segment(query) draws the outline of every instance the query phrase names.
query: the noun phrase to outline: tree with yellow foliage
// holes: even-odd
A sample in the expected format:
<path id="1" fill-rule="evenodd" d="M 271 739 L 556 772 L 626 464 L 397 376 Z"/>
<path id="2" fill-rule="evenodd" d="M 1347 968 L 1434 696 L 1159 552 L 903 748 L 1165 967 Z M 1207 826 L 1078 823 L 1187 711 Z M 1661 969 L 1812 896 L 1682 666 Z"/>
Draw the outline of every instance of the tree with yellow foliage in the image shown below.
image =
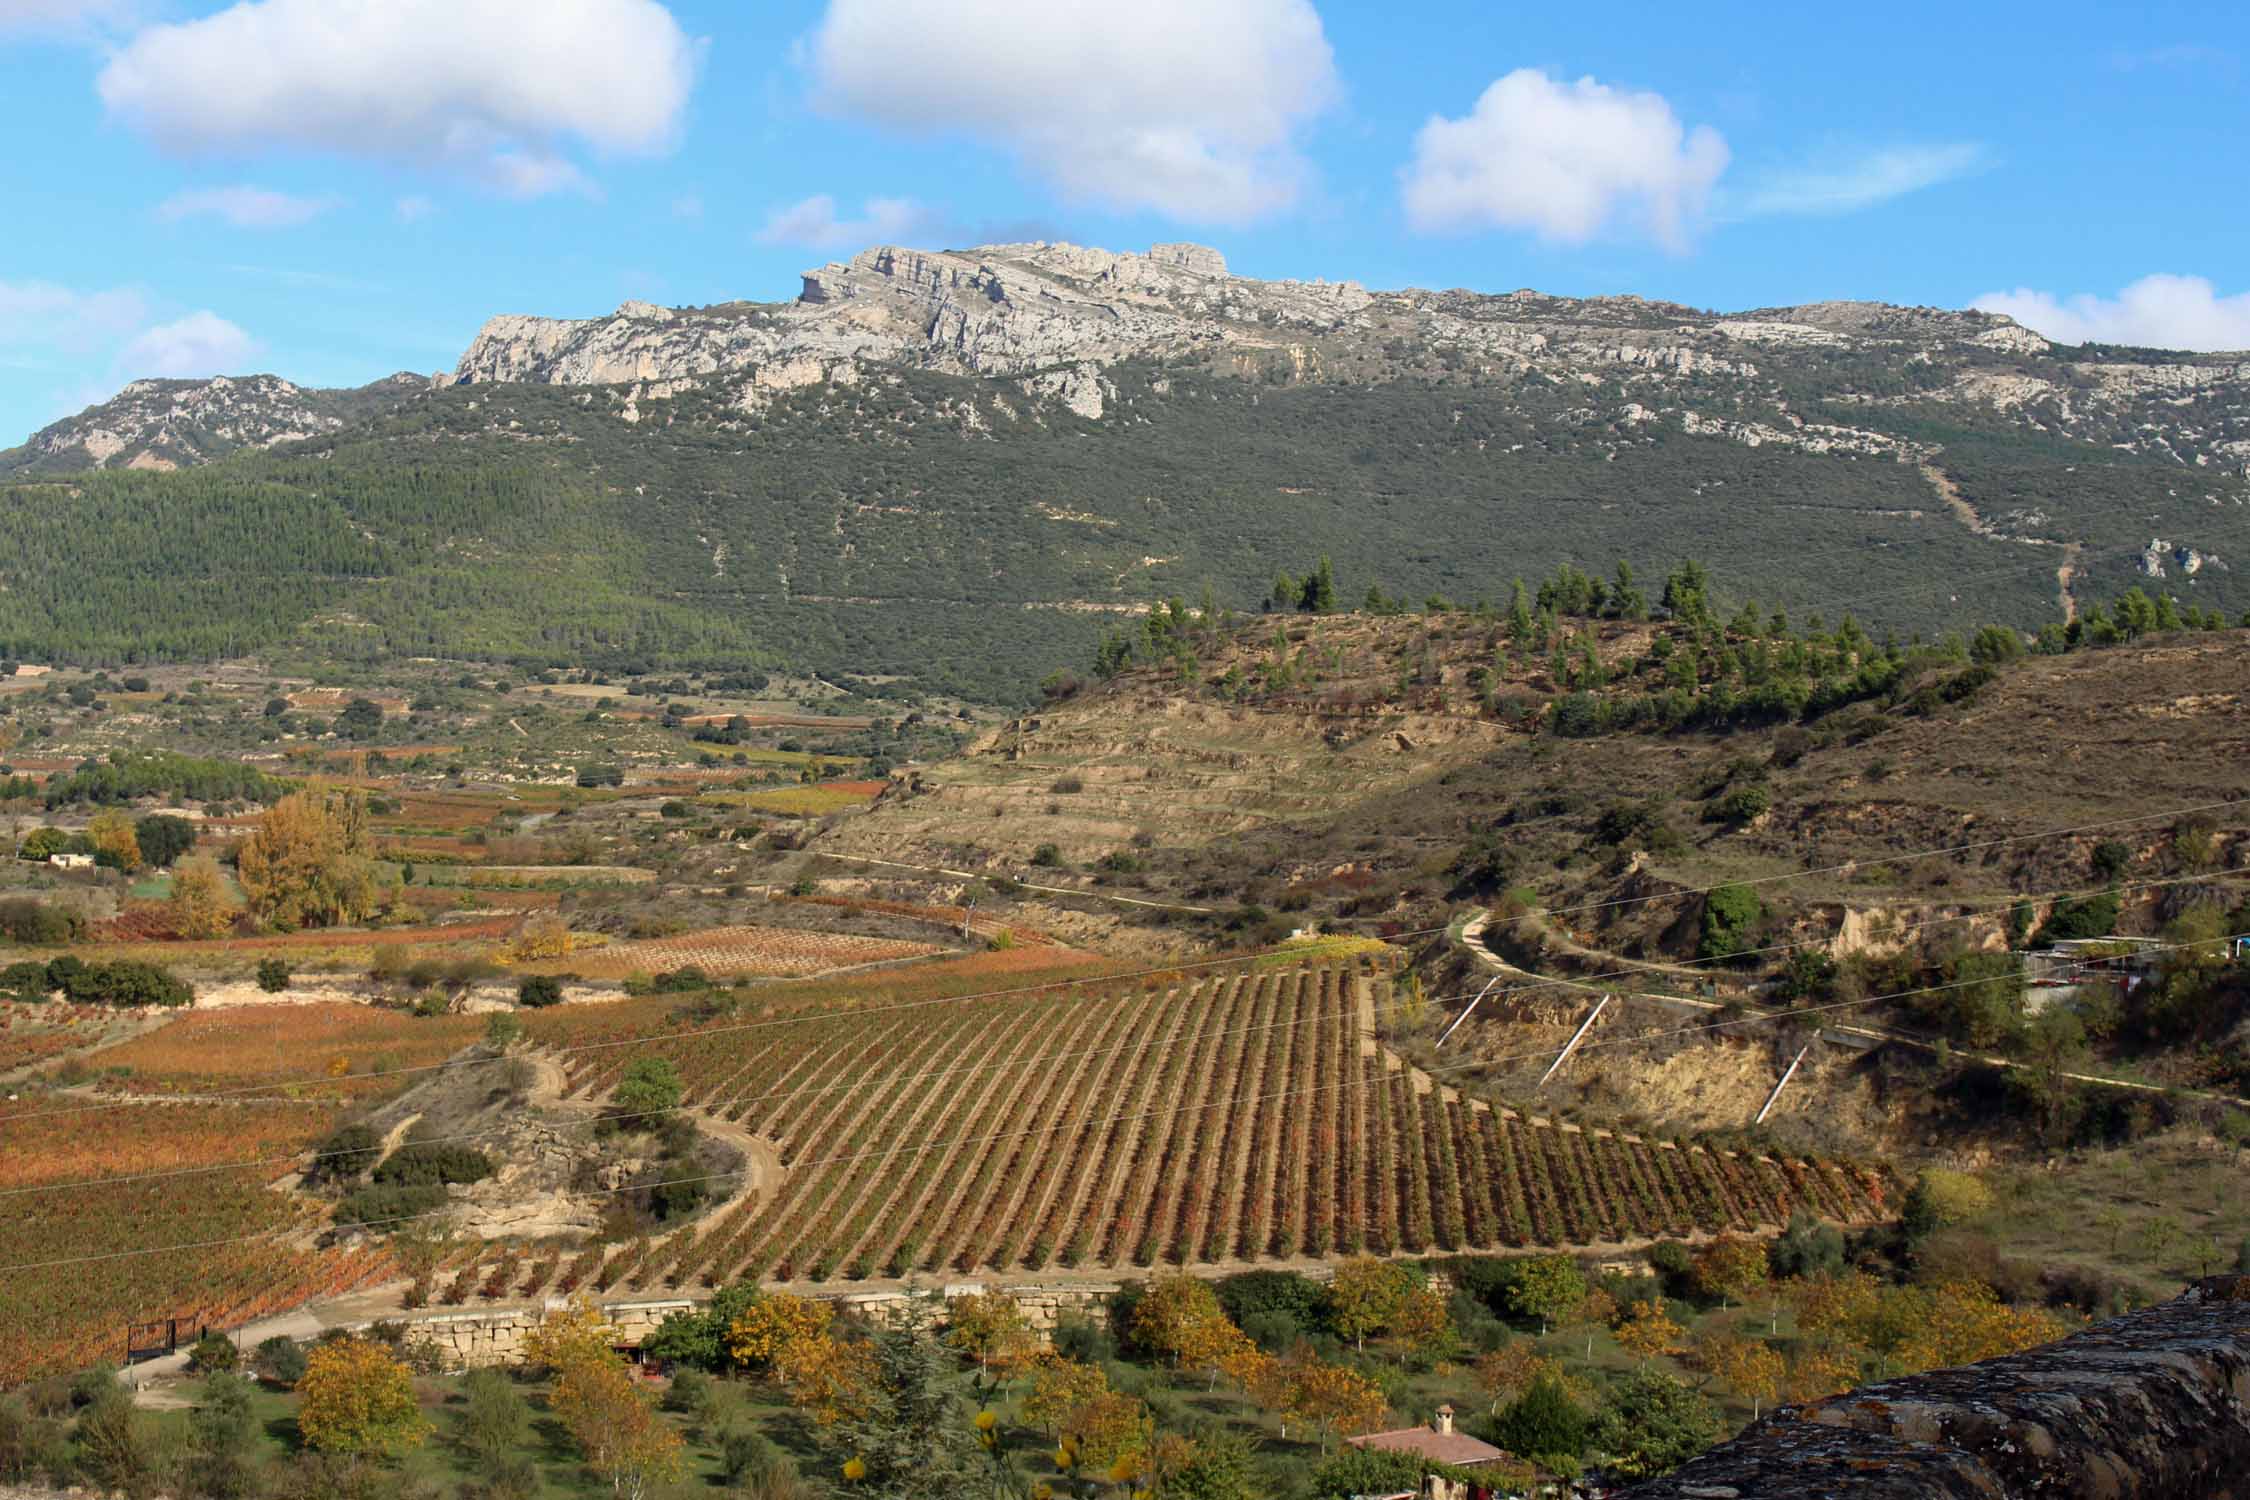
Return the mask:
<path id="1" fill-rule="evenodd" d="M 304 1373 L 295 1386 L 299 1397 L 298 1427 L 307 1443 L 323 1452 L 356 1457 L 388 1454 L 418 1445 L 430 1429 L 416 1402 L 408 1369 L 380 1345 L 368 1339 L 350 1337 L 320 1342 L 308 1354 Z"/>
<path id="2" fill-rule="evenodd" d="M 1753 1420 L 1762 1413 L 1762 1405 L 1778 1396 L 1786 1366 L 1784 1356 L 1765 1341 L 1724 1334 L 1703 1339 L 1696 1348 L 1696 1358 L 1705 1370 L 1740 1397 L 1753 1401 Z"/>
<path id="3" fill-rule="evenodd" d="M 231 927 L 236 910 L 217 862 L 207 855 L 194 855 L 181 859 L 174 868 L 168 906 L 171 925 L 182 939 L 207 939 L 219 937 Z"/>
<path id="4" fill-rule="evenodd" d="M 834 1314 L 830 1304 L 778 1292 L 761 1296 L 733 1320 L 727 1332 L 727 1348 L 738 1363 L 754 1367 L 771 1367 L 791 1340 L 824 1334 Z"/>
<path id="5" fill-rule="evenodd" d="M 1953 1280 L 1933 1289 L 1899 1288 L 1894 1290 L 1911 1296 L 1920 1315 L 1910 1320 L 1911 1331 L 1898 1345 L 1894 1356 L 1901 1371 L 1910 1372 L 1973 1363 L 2059 1340 L 2069 1329 L 2058 1315 L 2044 1308 L 2016 1308 L 2005 1303 L 1983 1282 Z"/>
<path id="6" fill-rule="evenodd" d="M 1685 1334 L 1684 1328 L 1667 1315 L 1662 1299 L 1651 1301 L 1635 1301 L 1627 1308 L 1625 1317 L 1614 1332 L 1619 1345 L 1639 1357 L 1644 1363 L 1658 1356 L 1678 1351 Z"/>
<path id="7" fill-rule="evenodd" d="M 105 808 L 95 814 L 88 825 L 87 834 L 93 846 L 98 863 L 129 873 L 141 868 L 142 858 L 132 815 L 121 808 Z"/>
<path id="8" fill-rule="evenodd" d="M 283 928 L 330 925 L 360 921 L 378 910 L 380 890 L 372 862 L 365 794 L 356 790 L 313 787 L 285 796 L 269 809 L 237 855 L 238 874 L 256 915 Z"/>
<path id="9" fill-rule="evenodd" d="M 1141 1476 L 1154 1432 L 1154 1421 L 1145 1403 L 1136 1398 L 1105 1389 L 1073 1410 L 1064 1424 L 1061 1447 L 1074 1459 L 1074 1467 L 1085 1476 L 1126 1486 Z"/>
<path id="10" fill-rule="evenodd" d="M 1447 1298 L 1426 1280 L 1416 1280 L 1406 1291 L 1391 1319 L 1390 1334 L 1400 1346 L 1417 1358 L 1433 1357 L 1444 1351 L 1451 1341 L 1453 1330 Z"/>
<path id="11" fill-rule="evenodd" d="M 1109 1389 L 1106 1376 L 1100 1368 L 1050 1353 L 1037 1361 L 1030 1372 L 1030 1388 L 1021 1405 L 1023 1419 L 1053 1437 L 1062 1435 L 1073 1412 Z"/>
<path id="12" fill-rule="evenodd" d="M 1146 1347 L 1170 1357 L 1174 1367 L 1205 1371 L 1214 1386 L 1224 1363 L 1250 1345 L 1250 1341 L 1225 1314 L 1209 1284 L 1185 1274 L 1158 1278 L 1136 1304 L 1133 1316 L 1133 1336 Z"/>
<path id="13" fill-rule="evenodd" d="M 1719 1235 L 1693 1253 L 1691 1271 L 1697 1289 L 1706 1295 L 1718 1297 L 1724 1309 L 1731 1299 L 1744 1300 L 1767 1281 L 1769 1274 L 1767 1249 L 1764 1242 L 1741 1236 Z"/>
<path id="14" fill-rule="evenodd" d="M 878 1373 L 872 1352 L 866 1344 L 837 1338 L 827 1330 L 796 1334 L 785 1339 L 772 1361 L 772 1371 L 784 1384 L 793 1403 L 825 1428 L 847 1420 L 863 1420 L 871 1413 Z"/>
<path id="15" fill-rule="evenodd" d="M 1028 1364 L 1038 1351 L 1038 1340 L 1020 1306 L 1008 1294 L 995 1290 L 956 1297 L 948 1303 L 945 1343 L 969 1356 L 984 1373 L 999 1379 L 1011 1378 Z"/>
<path id="16" fill-rule="evenodd" d="M 1474 1368 L 1477 1381 L 1490 1396 L 1492 1414 L 1497 1415 L 1502 1408 L 1516 1399 L 1543 1375 L 1562 1376 L 1560 1361 L 1540 1352 L 1530 1340 L 1516 1339 L 1480 1357 Z"/>
<path id="17" fill-rule="evenodd" d="M 1860 1363 L 1856 1357 L 1841 1350 L 1808 1347 L 1801 1350 L 1790 1363 L 1786 1379 L 1787 1394 L 1793 1402 L 1807 1402 L 1842 1393 L 1855 1387 L 1860 1381 Z"/>
<path id="18" fill-rule="evenodd" d="M 613 1331 L 590 1300 L 581 1296 L 566 1309 L 554 1311 L 525 1340 L 528 1357 L 555 1372 L 548 1400 L 592 1469 L 624 1500 L 641 1500 L 653 1486 L 674 1482 L 682 1473 L 684 1442 L 656 1413 L 653 1399 L 636 1384 L 628 1366 L 610 1342 Z"/>
<path id="19" fill-rule="evenodd" d="M 1310 1356 L 1288 1362 L 1292 1367 L 1287 1409 L 1319 1435 L 1324 1453 L 1332 1449 L 1336 1437 L 1354 1435 L 1379 1428 L 1388 1416 L 1388 1405 L 1380 1389 L 1365 1377 L 1344 1366 L 1330 1364 Z"/>
<path id="20" fill-rule="evenodd" d="M 1330 1321 L 1339 1336 L 1352 1339 L 1356 1348 L 1364 1349 L 1365 1338 L 1389 1328 L 1407 1294 L 1407 1276 L 1398 1268 L 1369 1255 L 1346 1260 L 1337 1266 L 1330 1288 Z"/>

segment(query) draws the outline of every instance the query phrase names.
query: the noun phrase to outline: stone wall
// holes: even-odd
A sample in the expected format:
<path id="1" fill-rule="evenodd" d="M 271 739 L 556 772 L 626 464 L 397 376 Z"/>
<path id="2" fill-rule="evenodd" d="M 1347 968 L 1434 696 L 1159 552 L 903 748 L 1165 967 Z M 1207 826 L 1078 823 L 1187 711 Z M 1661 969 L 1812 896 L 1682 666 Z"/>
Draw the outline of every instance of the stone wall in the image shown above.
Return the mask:
<path id="1" fill-rule="evenodd" d="M 876 1325 L 894 1322 L 919 1305 L 941 1304 L 963 1296 L 999 1290 L 1015 1300 L 1033 1329 L 1044 1337 L 1067 1315 L 1099 1320 L 1111 1298 L 1127 1284 L 1121 1281 L 1075 1281 L 1068 1283 L 1028 1283 L 961 1281 L 923 1289 L 810 1293 Z M 403 1319 L 409 1337 L 433 1342 L 448 1366 L 471 1367 L 519 1362 L 526 1334 L 540 1323 L 547 1310 L 568 1306 L 568 1298 L 549 1298 L 542 1306 L 431 1314 Z M 597 1303 L 616 1330 L 620 1347 L 635 1347 L 671 1314 L 701 1306 L 698 1299 L 678 1297 Z M 1600 1270 L 1646 1270 L 1639 1261 L 1601 1262 Z M 1454 1288 L 1444 1273 L 1431 1272 L 1430 1281 L 1444 1295 Z M 1301 1273 L 1322 1282 L 1333 1277 L 1332 1267 L 1317 1267 Z"/>
<path id="2" fill-rule="evenodd" d="M 1668 1477 L 1625 1492 L 1624 1500 L 1747 1500 L 1768 1496 L 1834 1497 L 1838 1500 L 2028 1500 L 2032 1497 L 2095 1496 L 2110 1500 L 2250 1500 L 2250 1276 L 2208 1278 L 2171 1302 L 2101 1324 L 2051 1345 L 1982 1363 L 1877 1384 L 1803 1407 L 1785 1407 Z"/>
<path id="3" fill-rule="evenodd" d="M 1045 1335 L 1066 1315 L 1096 1317 L 1123 1283 L 1085 1282 L 1062 1285 L 1029 1285 L 967 1282 L 916 1292 L 893 1290 L 830 1294 L 820 1297 L 877 1325 L 897 1321 L 918 1305 L 991 1290 L 1004 1291 L 1015 1300 L 1034 1329 Z M 550 1298 L 542 1306 L 436 1314 L 404 1319 L 408 1339 L 424 1339 L 435 1345 L 447 1367 L 472 1367 L 520 1362 L 526 1335 L 540 1323 L 548 1310 L 568 1306 L 568 1299 Z M 700 1304 L 692 1298 L 679 1298 L 598 1303 L 605 1317 L 616 1330 L 619 1347 L 636 1347 L 672 1313 L 692 1310 Z"/>

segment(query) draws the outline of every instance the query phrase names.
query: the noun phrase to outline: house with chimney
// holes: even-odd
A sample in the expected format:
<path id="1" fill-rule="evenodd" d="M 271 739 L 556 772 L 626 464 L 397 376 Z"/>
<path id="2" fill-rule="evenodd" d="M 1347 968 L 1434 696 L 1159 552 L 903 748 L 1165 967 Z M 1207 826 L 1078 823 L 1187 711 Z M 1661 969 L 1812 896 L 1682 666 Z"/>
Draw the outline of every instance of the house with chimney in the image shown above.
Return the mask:
<path id="1" fill-rule="evenodd" d="M 1420 1491 L 1401 1491 L 1379 1500 L 1489 1500 L 1499 1492 L 1500 1475 L 1496 1467 L 1511 1462 L 1509 1453 L 1455 1428 L 1455 1409 L 1449 1404 L 1440 1404 L 1428 1425 L 1357 1435 L 1345 1440 L 1354 1447 L 1370 1450 L 1401 1453 L 1457 1469 L 1469 1470 L 1494 1469 L 1494 1485 L 1488 1486 L 1425 1473 Z"/>

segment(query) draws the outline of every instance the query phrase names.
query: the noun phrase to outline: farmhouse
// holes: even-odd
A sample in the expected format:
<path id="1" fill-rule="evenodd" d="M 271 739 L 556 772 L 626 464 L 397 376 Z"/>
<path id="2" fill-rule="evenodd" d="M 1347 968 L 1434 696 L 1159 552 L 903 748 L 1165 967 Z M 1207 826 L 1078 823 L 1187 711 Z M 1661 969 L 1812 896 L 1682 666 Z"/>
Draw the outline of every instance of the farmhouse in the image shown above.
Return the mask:
<path id="1" fill-rule="evenodd" d="M 1347 1438 L 1349 1444 L 1362 1449 L 1405 1453 L 1458 1468 L 1478 1468 L 1507 1461 L 1507 1452 L 1468 1434 L 1457 1431 L 1454 1424 L 1455 1410 L 1449 1403 L 1438 1406 L 1429 1425 L 1371 1433 Z M 1433 1474 L 1424 1477 L 1422 1500 L 1480 1500 L 1480 1487 L 1447 1480 Z"/>
<path id="2" fill-rule="evenodd" d="M 65 852 L 58 852 L 49 856 L 49 863 L 56 867 L 67 869 L 91 869 L 94 863 L 93 856 L 85 853 Z"/>

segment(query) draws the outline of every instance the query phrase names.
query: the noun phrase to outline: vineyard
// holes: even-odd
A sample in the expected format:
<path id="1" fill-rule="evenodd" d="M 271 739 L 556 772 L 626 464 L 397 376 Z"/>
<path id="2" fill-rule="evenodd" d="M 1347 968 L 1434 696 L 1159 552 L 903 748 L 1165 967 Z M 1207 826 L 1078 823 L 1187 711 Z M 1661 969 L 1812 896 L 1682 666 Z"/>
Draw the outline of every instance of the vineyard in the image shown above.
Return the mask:
<path id="1" fill-rule="evenodd" d="M 99 1054 L 105 1067 L 122 1071 L 112 1082 L 131 1092 L 189 1094 L 217 1088 L 236 1088 L 277 1079 L 294 1079 L 293 1092 L 361 1094 L 371 1087 L 401 1087 L 408 1079 L 379 1083 L 350 1076 L 425 1065 L 441 1060 L 482 1034 L 482 1019 L 463 1015 L 427 1017 L 345 1003 L 316 1003 L 281 1006 L 196 1010 Z"/>
<path id="2" fill-rule="evenodd" d="M 0 1385 L 121 1358 L 126 1323 L 175 1316 L 229 1326 L 387 1278 L 395 1269 L 388 1253 L 370 1248 L 316 1251 L 297 1247 L 290 1231 L 311 1228 L 297 1202 L 268 1188 L 277 1168 L 220 1170 L 165 1180 L 105 1183 L 42 1193 L 8 1193 L 20 1187 L 288 1156 L 319 1138 L 335 1117 L 332 1110 L 279 1104 L 172 1104 L 80 1112 L 0 1115 L 0 1263 L 11 1267 L 0 1325 Z M 204 1247 L 180 1254 L 114 1254 L 166 1244 Z M 249 1244 L 204 1244 L 261 1235 Z M 83 1257 L 82 1264 L 41 1265 Z"/>
<path id="3" fill-rule="evenodd" d="M 1151 985 L 1058 985 L 1014 996 L 662 1033 L 649 1027 L 645 1045 L 566 1052 L 571 1091 L 590 1098 L 609 1090 L 635 1055 L 664 1055 L 680 1070 L 692 1105 L 776 1140 L 786 1172 L 777 1189 L 694 1231 L 619 1248 L 569 1269 L 598 1288 L 716 1285 L 738 1277 L 817 1281 L 919 1272 L 1237 1263 L 1309 1255 L 1576 1246 L 1780 1225 L 1797 1206 L 1849 1223 L 1879 1215 L 1890 1184 L 1879 1171 L 1848 1163 L 1720 1153 L 1538 1123 L 1471 1104 L 1411 1073 L 1366 1040 L 1367 1006 L 1388 1000 L 1388 982 L 1354 967 L 1325 965 Z"/>
<path id="4" fill-rule="evenodd" d="M 785 977 L 808 975 L 867 964 L 926 957 L 943 951 L 931 944 L 839 933 L 733 924 L 670 937 L 616 943 L 587 954 L 575 954 L 547 963 L 521 966 L 528 972 L 565 970 L 588 979 L 620 979 L 635 973 L 655 973 L 694 967 L 714 977 L 756 976 Z"/>

